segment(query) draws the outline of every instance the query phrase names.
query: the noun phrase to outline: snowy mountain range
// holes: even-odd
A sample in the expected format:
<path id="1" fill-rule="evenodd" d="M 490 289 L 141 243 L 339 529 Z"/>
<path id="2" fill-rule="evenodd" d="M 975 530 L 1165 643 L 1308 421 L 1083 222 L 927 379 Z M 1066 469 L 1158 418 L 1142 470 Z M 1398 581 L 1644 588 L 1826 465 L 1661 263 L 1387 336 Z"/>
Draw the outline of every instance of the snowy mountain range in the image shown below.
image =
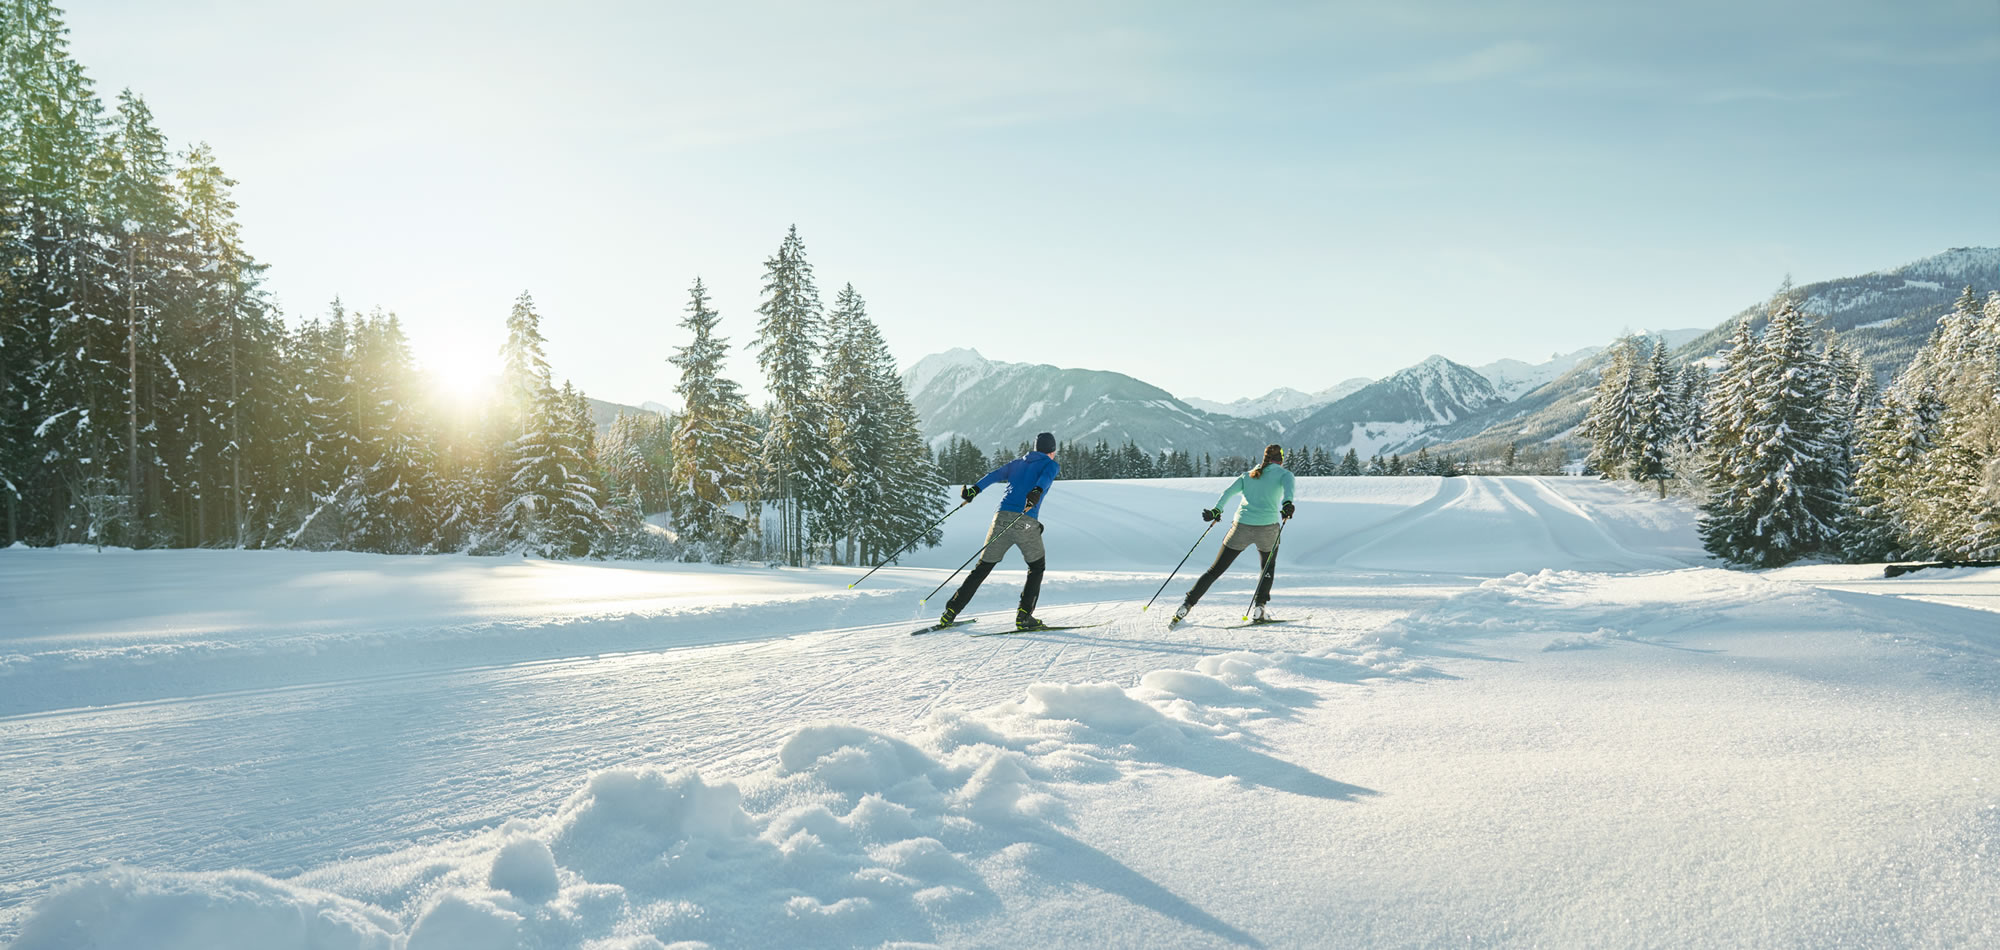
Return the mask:
<path id="1" fill-rule="evenodd" d="M 1387 454 L 1418 443 L 1426 430 L 1473 414 L 1489 406 L 1507 401 L 1489 379 L 1473 369 L 1435 354 L 1412 367 L 1406 368 L 1321 408 L 1284 431 L 1282 439 L 1286 444 L 1324 446 L 1335 452 L 1353 448 L 1364 458 L 1379 452 Z"/>
<path id="2" fill-rule="evenodd" d="M 1287 387 L 1281 387 L 1258 397 L 1245 397 L 1226 403 L 1191 397 L 1184 399 L 1189 405 L 1207 412 L 1243 418 L 1278 422 L 1282 425 L 1290 425 L 1321 407 L 1338 400 L 1366 386 L 1374 380 L 1364 377 L 1355 377 L 1318 392 L 1310 393 Z"/>
<path id="3" fill-rule="evenodd" d="M 1261 422 L 1202 411 L 1154 386 L 1120 373 L 986 360 L 975 350 L 958 348 L 926 357 L 907 369 L 902 380 L 932 445 L 941 446 L 954 437 L 968 438 L 983 449 L 1014 446 L 1040 431 L 1053 431 L 1064 441 L 1123 443 L 1129 440 L 1151 451 L 1174 449 L 1240 454 L 1252 452 L 1271 439 L 1273 430 Z"/>
<path id="4" fill-rule="evenodd" d="M 1436 355 L 1381 380 L 1352 379 L 1316 392 L 1289 388 L 1230 402 L 1180 398 L 1127 375 L 1100 371 L 992 362 L 965 348 L 925 357 L 909 369 L 904 379 L 933 445 L 961 435 L 986 448 L 1017 445 L 1029 431 L 1052 430 L 1065 440 L 1121 442 L 1128 439 L 1150 451 L 1169 449 L 1248 454 L 1264 442 L 1388 454 L 1430 446 L 1473 457 L 1494 457 L 1508 444 L 1566 440 L 1581 420 L 1606 359 L 1606 346 L 1588 346 L 1533 364 L 1507 358 L 1473 368 Z M 2000 248 L 1958 248 L 1888 271 L 1803 285 L 1794 290 L 1804 307 L 1863 355 L 1883 378 L 1902 368 L 1966 285 L 1983 294 L 2000 288 Z M 1737 320 L 1761 323 L 1765 304 L 1760 301 L 1710 328 L 1643 331 L 1641 335 L 1665 341 L 1677 362 L 1703 359 L 1719 351 Z"/>
<path id="5" fill-rule="evenodd" d="M 1267 442 L 1321 446 L 1337 452 L 1353 447 L 1364 456 L 1413 449 L 1430 441 L 1427 431 L 1472 416 L 1558 377 L 1602 347 L 1592 347 L 1535 364 L 1506 359 L 1485 368 L 1500 379 L 1437 355 L 1380 380 L 1352 379 L 1314 393 L 1288 388 L 1228 403 L 1175 397 L 1156 387 L 1120 373 L 990 361 L 970 349 L 955 349 L 921 359 L 906 372 L 903 380 L 934 447 L 961 436 L 985 448 L 1014 446 L 1033 431 L 1051 430 L 1067 441 L 1120 443 L 1128 439 L 1150 451 L 1169 449 L 1248 455 Z M 1682 340 L 1703 331 L 1675 331 Z"/>

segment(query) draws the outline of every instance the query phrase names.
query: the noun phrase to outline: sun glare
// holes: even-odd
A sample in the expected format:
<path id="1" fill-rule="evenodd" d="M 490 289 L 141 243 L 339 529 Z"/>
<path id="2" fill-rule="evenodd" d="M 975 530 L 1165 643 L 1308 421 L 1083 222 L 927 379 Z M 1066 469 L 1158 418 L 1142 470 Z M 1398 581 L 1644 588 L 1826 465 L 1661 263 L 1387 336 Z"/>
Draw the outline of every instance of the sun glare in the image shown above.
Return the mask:
<path id="1" fill-rule="evenodd" d="M 485 400 L 493 390 L 500 369 L 497 356 L 466 346 L 453 346 L 428 354 L 424 360 L 425 371 L 436 396 L 442 401 L 462 406 L 474 406 Z"/>

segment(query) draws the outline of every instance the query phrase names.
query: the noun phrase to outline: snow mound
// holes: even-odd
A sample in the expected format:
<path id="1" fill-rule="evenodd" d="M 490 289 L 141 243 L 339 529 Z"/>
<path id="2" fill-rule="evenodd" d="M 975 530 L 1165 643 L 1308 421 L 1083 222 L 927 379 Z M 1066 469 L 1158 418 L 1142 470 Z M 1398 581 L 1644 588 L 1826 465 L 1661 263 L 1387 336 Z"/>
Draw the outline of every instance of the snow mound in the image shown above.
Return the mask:
<path id="1" fill-rule="evenodd" d="M 90 948 L 143 947 L 160 950 L 391 950 L 400 927 L 391 915 L 365 904 L 246 872 L 202 873 L 148 873 L 119 869 L 85 877 L 53 893 L 26 922 L 14 948 Z"/>

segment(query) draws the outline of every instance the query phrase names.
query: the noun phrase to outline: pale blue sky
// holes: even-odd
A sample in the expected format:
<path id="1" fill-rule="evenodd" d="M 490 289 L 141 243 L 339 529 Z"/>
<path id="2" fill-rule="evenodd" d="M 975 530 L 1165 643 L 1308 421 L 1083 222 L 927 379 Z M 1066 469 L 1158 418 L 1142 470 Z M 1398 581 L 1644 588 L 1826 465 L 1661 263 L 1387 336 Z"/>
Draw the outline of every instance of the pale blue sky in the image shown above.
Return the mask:
<path id="1" fill-rule="evenodd" d="M 320 313 L 331 296 L 400 313 L 421 356 L 496 349 L 509 303 L 524 288 L 538 299 L 554 369 L 602 399 L 669 399 L 684 291 L 698 273 L 712 289 L 734 344 L 751 340 L 762 267 L 790 224 L 798 224 L 826 297 L 853 281 L 900 360 L 967 345 L 992 358 L 1120 370 L 1187 396 L 1226 399 L 1388 373 L 1436 351 L 1469 364 L 1601 344 L 1624 328 L 1712 325 L 1792 275 L 1802 282 L 1893 267 L 1956 245 L 2000 243 L 2000 2 L 1159 4 L 345 2 L 311 5 L 250 0 L 73 2 L 72 45 L 107 98 L 126 85 L 144 94 L 174 141 L 208 140 L 236 179 L 246 237 L 288 313 Z M 739 348 L 737 378 L 758 389 L 754 363 Z"/>

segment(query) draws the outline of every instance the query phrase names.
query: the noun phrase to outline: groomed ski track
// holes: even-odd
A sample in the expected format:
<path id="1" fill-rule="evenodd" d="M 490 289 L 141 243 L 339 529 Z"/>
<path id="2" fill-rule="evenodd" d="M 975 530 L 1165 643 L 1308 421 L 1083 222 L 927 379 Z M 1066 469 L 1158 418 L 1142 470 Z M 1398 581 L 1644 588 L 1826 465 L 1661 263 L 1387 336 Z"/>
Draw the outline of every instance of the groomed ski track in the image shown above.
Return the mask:
<path id="1" fill-rule="evenodd" d="M 1587 875 L 1606 872 L 1604 817 L 1564 832 L 1565 795 L 1602 807 L 1626 795 L 1589 773 L 1595 761 L 1647 776 L 1645 732 L 1619 723 L 1683 714 L 1673 689 L 1730 698 L 1752 677 L 1747 741 L 1784 746 L 1792 710 L 1824 701 L 1813 683 L 1886 662 L 1892 684 L 1856 682 L 1855 706 L 1807 731 L 1813 748 L 1864 732 L 1889 756 L 1905 715 L 1965 733 L 1967 750 L 1923 759 L 1938 785 L 1919 806 L 1937 818 L 1946 855 L 1990 840 L 1956 808 L 1999 790 L 1968 784 L 2000 740 L 2000 672 L 1955 665 L 1966 650 L 2000 656 L 1961 604 L 1990 604 L 1993 573 L 1938 579 L 1906 623 L 1897 598 L 1845 567 L 1757 577 L 1704 567 L 1687 511 L 1593 479 L 1479 478 L 1301 479 L 1298 517 L 1286 531 L 1274 605 L 1290 623 L 1237 629 L 1256 572 L 1239 562 L 1182 628 L 1166 629 L 1172 607 L 1221 542 L 1215 530 L 1149 613 L 1138 609 L 1202 526 L 1195 516 L 1227 481 L 1060 482 L 1046 509 L 1051 566 L 1039 614 L 1052 624 L 1101 623 L 1095 629 L 976 638 L 955 630 L 906 636 L 937 612 L 915 602 L 980 542 L 990 499 L 948 521 L 946 541 L 846 592 L 858 569 L 763 570 L 240 552 L 0 552 L 0 588 L 31 624 L 0 634 L 0 821 L 13 842 L 0 851 L 0 942 L 15 936 L 36 902 L 69 876 L 118 864 L 154 871 L 246 869 L 278 878 L 475 838 L 520 817 L 550 815 L 597 769 L 697 769 L 710 781 L 753 778 L 803 725 L 828 722 L 900 736 L 945 709 L 978 710 L 1018 701 L 1037 684 L 1122 684 L 1233 652 L 1295 658 L 1228 745 L 1126 771 L 1114 796 L 1074 788 L 1070 881 L 993 883 L 1002 911 L 931 922 L 911 939 L 1091 945 L 1119 926 L 1153 946 L 1286 946 L 1331 927 L 1355 943 L 1732 943 L 1737 934 L 1701 931 L 1735 912 L 1727 899 L 1676 924 L 1659 906 L 1615 921 L 1617 893 L 1676 880 L 1690 901 L 1761 888 L 1791 872 L 1808 884 L 1846 894 L 1875 878 L 1831 879 L 1822 863 L 1852 853 L 1812 849 L 1690 884 L 1677 869 L 1613 861 L 1626 883 L 1594 891 Z M 1997 915 L 1960 909 L 1932 932 L 1905 914 L 1833 915 L 1840 936 L 1978 937 Z M 1785 628 L 1756 610 L 1771 598 L 1848 632 L 1833 656 L 1788 669 L 1813 627 Z M 1732 751 L 1704 775 L 1713 821 L 1756 815 L 1767 806 L 1727 798 L 1756 782 L 1757 761 L 1731 771 Z M 1010 614 L 1021 576 L 1017 554 L 988 582 L 969 612 L 997 623 Z M 1262 881 L 1318 867 L 1327 883 L 1268 896 L 1277 923 L 1241 914 Z M 1520 785 L 1489 790 L 1513 805 L 1408 839 L 1501 776 Z M 287 610 L 287 588 L 333 583 L 342 591 L 318 617 Z M 1198 862 L 1268 846 L 1280 853 L 1272 869 L 1220 873 Z M 1805 946 L 1813 914 L 1800 909 L 1747 942 Z M 1248 791 L 1254 804 L 1211 841 L 1192 822 Z M 1660 662 L 1692 664 L 1694 683 L 1618 687 Z M 1863 790 L 1910 764 L 1880 757 L 1845 773 Z M 1997 869 L 1955 860 L 1928 871 L 1983 886 Z M 1511 748 L 1524 762 L 1485 760 L 1452 735 Z M 1660 844 L 1684 814 L 1678 801 L 1638 841 Z M 1460 876 L 1518 869 L 1518 893 Z M 1897 685 L 1902 675 L 1942 685 L 1934 703 Z M 1523 820 L 1550 822 L 1549 836 L 1479 822 Z M 192 573 L 222 578 L 206 590 L 174 591 Z M 1525 778 L 1544 766 L 1569 777 L 1545 788 Z M 1163 825 L 1147 810 L 1199 805 Z M 1853 800 L 1826 820 L 1876 814 Z M 1706 642 L 1697 637 L 1740 627 L 1742 640 Z M 826 945 L 873 942 L 833 930 Z M 1551 917 L 1531 905 L 1576 901 Z M 396 594 L 371 598 L 389 574 Z"/>

